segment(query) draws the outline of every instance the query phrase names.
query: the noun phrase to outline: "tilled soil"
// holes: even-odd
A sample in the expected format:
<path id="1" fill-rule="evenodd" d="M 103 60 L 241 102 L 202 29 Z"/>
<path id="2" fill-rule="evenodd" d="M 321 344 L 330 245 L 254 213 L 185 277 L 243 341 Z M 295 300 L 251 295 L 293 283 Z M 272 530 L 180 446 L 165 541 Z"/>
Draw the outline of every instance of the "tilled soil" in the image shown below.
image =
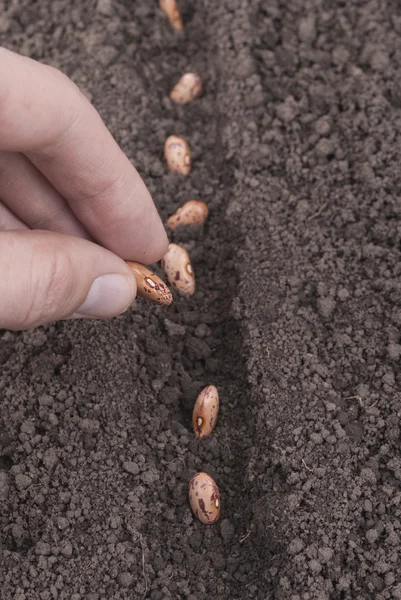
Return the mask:
<path id="1" fill-rule="evenodd" d="M 396 0 L 201 0 L 180 2 L 185 24 L 183 35 L 172 30 L 154 1 L 0 0 L 0 40 L 5 46 L 62 69 L 83 89 L 146 181 L 164 219 L 189 198 L 207 201 L 211 213 L 207 224 L 178 232 L 171 238 L 189 249 L 196 274 L 197 292 L 191 300 L 176 295 L 171 308 L 153 307 L 140 300 L 124 315 L 109 322 L 63 322 L 27 333 L 1 333 L 0 491 L 1 505 L 1 600 L 250 599 L 300 600 L 401 599 L 400 555 L 401 501 L 400 417 L 401 233 L 401 136 L 401 8 Z M 188 480 L 197 471 L 207 471 L 217 480 L 223 498 L 220 523 L 207 527 L 195 521 L 187 501 Z M 219 388 L 222 408 L 212 437 L 197 442 L 191 428 L 191 409 L 200 389 L 211 382 Z M 172 133 L 187 137 L 195 164 L 187 179 L 168 173 L 163 160 L 163 141 Z M 203 97 L 182 108 L 171 104 L 167 92 L 186 70 L 199 71 L 206 85 Z"/>

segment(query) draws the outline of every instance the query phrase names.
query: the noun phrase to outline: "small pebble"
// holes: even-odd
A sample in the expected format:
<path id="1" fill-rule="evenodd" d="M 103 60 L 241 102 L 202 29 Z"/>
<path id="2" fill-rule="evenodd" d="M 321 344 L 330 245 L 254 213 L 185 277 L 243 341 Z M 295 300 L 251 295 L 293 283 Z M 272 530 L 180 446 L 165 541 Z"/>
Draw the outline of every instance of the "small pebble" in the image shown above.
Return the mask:
<path id="1" fill-rule="evenodd" d="M 366 533 L 366 539 L 367 539 L 369 543 L 373 544 L 378 538 L 379 537 L 379 533 L 377 529 L 369 529 Z"/>
<path id="2" fill-rule="evenodd" d="M 96 8 L 99 13 L 105 16 L 110 16 L 112 13 L 112 4 L 111 0 L 98 0 L 98 2 Z"/>
<path id="3" fill-rule="evenodd" d="M 123 467 L 124 471 L 133 475 L 138 475 L 140 470 L 138 466 L 135 462 L 129 461 L 123 463 Z"/>
<path id="4" fill-rule="evenodd" d="M 131 584 L 133 580 L 133 576 L 131 573 L 127 572 L 122 572 L 118 577 L 119 582 L 122 587 L 124 588 L 128 588 Z"/>
<path id="5" fill-rule="evenodd" d="M 288 547 L 288 552 L 293 555 L 298 554 L 305 548 L 305 544 L 303 542 L 300 538 L 295 538 L 295 539 L 291 541 Z"/>
<path id="6" fill-rule="evenodd" d="M 301 41 L 305 43 L 311 43 L 315 40 L 316 36 L 316 18 L 314 14 L 310 13 L 306 18 L 301 19 L 298 32 Z"/>
<path id="7" fill-rule="evenodd" d="M 21 491 L 27 488 L 31 485 L 32 481 L 32 479 L 28 476 L 24 474 L 17 474 L 15 478 L 15 483 L 18 490 Z"/>
<path id="8" fill-rule="evenodd" d="M 72 556 L 73 552 L 72 544 L 69 542 L 65 542 L 61 548 L 61 554 L 66 558 L 68 558 Z"/>

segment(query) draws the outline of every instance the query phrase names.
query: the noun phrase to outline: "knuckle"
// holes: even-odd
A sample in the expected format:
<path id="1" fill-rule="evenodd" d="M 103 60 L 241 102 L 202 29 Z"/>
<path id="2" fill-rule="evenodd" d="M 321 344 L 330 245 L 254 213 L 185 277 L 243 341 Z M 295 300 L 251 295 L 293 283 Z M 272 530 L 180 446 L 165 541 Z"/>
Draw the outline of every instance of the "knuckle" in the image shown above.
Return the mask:
<path id="1" fill-rule="evenodd" d="M 42 316 L 48 320 L 54 312 L 56 306 L 60 316 L 64 316 L 65 312 L 68 308 L 74 288 L 74 269 L 69 252 L 61 246 L 51 254 L 51 258 L 48 262 L 47 272 L 43 278 L 42 288 L 39 295 L 43 299 L 41 308 Z"/>
<path id="2" fill-rule="evenodd" d="M 62 118 L 60 121 L 60 126 L 56 128 L 47 141 L 38 148 L 34 149 L 34 153 L 37 158 L 43 161 L 47 159 L 53 159 L 55 153 L 64 147 L 79 128 L 83 111 L 83 96 L 78 87 L 70 78 L 57 68 L 49 66 L 45 66 L 48 75 L 52 78 L 56 80 L 55 84 L 59 90 L 62 89 L 63 93 L 63 103 Z"/>
<path id="3" fill-rule="evenodd" d="M 80 92 L 79 88 L 64 72 L 57 68 L 53 66 L 49 65 L 43 65 L 46 69 L 51 77 L 57 79 L 57 83 L 61 85 L 66 91 L 76 96 L 80 96 Z"/>
<path id="4" fill-rule="evenodd" d="M 22 329 L 37 326 L 68 315 L 71 299 L 74 288 L 74 271 L 69 253 L 61 247 L 53 250 L 49 254 L 48 249 L 41 247 L 34 251 L 31 261 L 31 265 L 29 299 L 21 316 L 18 328 Z"/>
<path id="5" fill-rule="evenodd" d="M 116 199 L 113 205 L 109 203 L 110 198 L 119 198 L 119 192 L 127 188 L 127 173 L 123 171 L 118 170 L 100 174 L 96 181 L 93 181 L 89 192 L 86 185 L 82 184 L 82 189 L 77 190 L 77 198 L 82 202 L 89 202 L 96 199 L 99 212 L 102 210 L 110 221 L 108 225 L 116 225 L 120 226 L 121 220 L 121 213 Z M 120 200 L 123 210 L 124 204 L 123 199 Z"/>

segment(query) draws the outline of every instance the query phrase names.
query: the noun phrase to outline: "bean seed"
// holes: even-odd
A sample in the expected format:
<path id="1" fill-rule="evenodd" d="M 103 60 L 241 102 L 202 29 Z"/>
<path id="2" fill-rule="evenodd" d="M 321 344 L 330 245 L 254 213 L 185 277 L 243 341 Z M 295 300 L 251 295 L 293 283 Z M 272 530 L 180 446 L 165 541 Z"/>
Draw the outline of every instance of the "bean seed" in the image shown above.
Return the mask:
<path id="1" fill-rule="evenodd" d="M 191 508 L 196 517 L 204 524 L 213 524 L 220 518 L 220 494 L 216 482 L 207 473 L 201 472 L 192 477 L 189 484 L 189 500 Z"/>
<path id="2" fill-rule="evenodd" d="M 195 200 L 190 200 L 181 207 L 172 215 L 171 215 L 167 221 L 167 226 L 173 231 L 181 225 L 203 224 L 208 216 L 208 207 L 206 203 Z"/>
<path id="3" fill-rule="evenodd" d="M 194 432 L 197 438 L 202 438 L 211 434 L 216 424 L 219 408 L 219 395 L 215 386 L 211 385 L 203 389 L 199 395 L 193 409 L 193 426 Z"/>
<path id="4" fill-rule="evenodd" d="M 190 72 L 183 75 L 179 81 L 170 93 L 171 100 L 178 104 L 186 104 L 190 102 L 202 94 L 202 82 L 200 77 L 195 73 Z"/>
<path id="5" fill-rule="evenodd" d="M 195 291 L 195 277 L 188 253 L 184 248 L 176 244 L 170 244 L 167 252 L 162 259 L 162 267 L 166 274 L 170 284 L 177 289 L 187 295 L 193 295 Z"/>
<path id="6" fill-rule="evenodd" d="M 174 135 L 172 135 L 165 141 L 165 156 L 169 169 L 173 172 L 185 175 L 189 174 L 191 167 L 191 155 L 189 147 L 187 143 L 184 139 Z"/>
<path id="7" fill-rule="evenodd" d="M 159 0 L 160 7 L 167 16 L 173 28 L 177 30 L 183 30 L 183 24 L 181 14 L 176 0 Z"/>
<path id="8" fill-rule="evenodd" d="M 139 296 L 157 304 L 166 306 L 171 304 L 172 300 L 172 296 L 171 292 L 165 283 L 154 273 L 142 264 L 130 261 L 126 262 L 131 269 L 135 276 L 137 284 L 137 292 Z"/>

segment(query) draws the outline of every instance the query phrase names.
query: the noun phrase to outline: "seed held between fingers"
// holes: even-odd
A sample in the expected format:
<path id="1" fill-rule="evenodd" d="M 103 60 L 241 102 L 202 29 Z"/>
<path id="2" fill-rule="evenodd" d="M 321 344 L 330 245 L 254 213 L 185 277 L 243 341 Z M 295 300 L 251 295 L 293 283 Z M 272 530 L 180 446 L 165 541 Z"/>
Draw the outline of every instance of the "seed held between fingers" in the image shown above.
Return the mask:
<path id="1" fill-rule="evenodd" d="M 160 0 L 159 4 L 161 9 L 167 16 L 170 22 L 174 29 L 179 30 L 183 30 L 183 24 L 181 14 L 176 0 Z"/>
<path id="2" fill-rule="evenodd" d="M 170 97 L 172 101 L 178 104 L 186 104 L 190 102 L 202 94 L 202 82 L 200 77 L 195 73 L 190 72 L 183 75 L 179 81 L 170 93 Z"/>
<path id="3" fill-rule="evenodd" d="M 201 472 L 194 475 L 189 482 L 189 500 L 191 508 L 196 517 L 204 524 L 213 524 L 220 518 L 220 494 L 217 485 L 211 476 L 203 472 Z"/>
<path id="4" fill-rule="evenodd" d="M 215 427 L 219 410 L 219 396 L 217 388 L 213 384 L 203 389 L 199 395 L 194 406 L 192 419 L 195 436 L 200 439 L 209 435 L 210 435 Z"/>
<path id="5" fill-rule="evenodd" d="M 126 261 L 128 265 L 134 273 L 137 283 L 137 292 L 139 296 L 149 301 L 160 305 L 167 306 L 171 304 L 172 300 L 172 295 L 170 290 L 164 282 L 154 273 L 142 264 L 130 261 Z"/>
<path id="6" fill-rule="evenodd" d="M 167 226 L 173 231 L 181 225 L 203 224 L 208 216 L 209 210 L 207 204 L 203 202 L 195 200 L 190 200 L 181 207 L 172 215 L 171 215 L 167 221 Z"/>
<path id="7" fill-rule="evenodd" d="M 193 295 L 195 291 L 195 275 L 187 251 L 182 247 L 176 244 L 170 244 L 167 252 L 162 259 L 162 267 L 166 274 L 170 284 L 177 289 L 187 295 Z"/>
<path id="8" fill-rule="evenodd" d="M 165 143 L 165 157 L 170 171 L 185 175 L 189 174 L 191 167 L 191 155 L 189 147 L 187 143 L 184 139 L 174 135 L 168 137 Z"/>

